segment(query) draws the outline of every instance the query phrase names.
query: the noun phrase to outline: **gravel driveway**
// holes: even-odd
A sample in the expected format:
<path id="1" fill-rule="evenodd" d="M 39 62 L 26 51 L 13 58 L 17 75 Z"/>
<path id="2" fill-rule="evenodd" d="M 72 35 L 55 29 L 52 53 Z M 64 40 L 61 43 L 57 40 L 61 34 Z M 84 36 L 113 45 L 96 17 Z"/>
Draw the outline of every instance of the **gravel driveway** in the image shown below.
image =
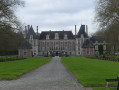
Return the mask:
<path id="1" fill-rule="evenodd" d="M 43 66 L 39 68 L 24 75 L 18 79 L 16 80 L 1 80 L 0 83 L 0 90 L 84 90 L 82 86 L 78 83 L 77 82 L 74 76 L 70 73 L 68 69 L 64 67 L 65 66 L 61 63 L 61 59 L 58 57 L 53 57 L 53 59 L 49 62 L 51 63 L 46 64 Z"/>

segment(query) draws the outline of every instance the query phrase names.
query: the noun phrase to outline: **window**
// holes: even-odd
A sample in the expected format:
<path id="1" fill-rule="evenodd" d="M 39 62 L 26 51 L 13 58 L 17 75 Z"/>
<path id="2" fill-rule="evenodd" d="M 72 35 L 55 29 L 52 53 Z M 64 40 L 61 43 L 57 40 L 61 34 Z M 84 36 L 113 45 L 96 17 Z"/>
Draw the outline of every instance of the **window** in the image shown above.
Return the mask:
<path id="1" fill-rule="evenodd" d="M 44 46 L 44 42 L 42 42 L 42 46 Z"/>
<path id="2" fill-rule="evenodd" d="M 36 41 L 34 39 L 34 47 L 36 45 Z"/>
<path id="3" fill-rule="evenodd" d="M 56 45 L 58 45 L 58 42 L 56 42 Z"/>
<path id="4" fill-rule="evenodd" d="M 46 40 L 49 40 L 50 39 L 48 33 L 46 36 Z"/>
<path id="5" fill-rule="evenodd" d="M 47 42 L 47 46 L 49 46 L 49 42 Z"/>
<path id="6" fill-rule="evenodd" d="M 33 35 L 30 35 L 30 39 L 33 40 Z"/>
<path id="7" fill-rule="evenodd" d="M 72 55 L 71 51 L 70 54 L 71 55 Z"/>
<path id="8" fill-rule="evenodd" d="M 57 33 L 55 33 L 55 39 L 59 39 L 59 34 Z"/>
<path id="9" fill-rule="evenodd" d="M 103 50 L 106 50 L 106 45 L 103 45 Z"/>
<path id="10" fill-rule="evenodd" d="M 64 39 L 68 39 L 67 34 L 65 34 L 64 37 Z"/>
<path id="11" fill-rule="evenodd" d="M 27 57 L 27 50 L 24 50 L 24 57 Z"/>
<path id="12" fill-rule="evenodd" d="M 96 41 L 96 45 L 98 42 L 99 41 Z"/>
<path id="13" fill-rule="evenodd" d="M 95 48 L 95 50 L 98 50 L 98 45 L 96 45 Z"/>
<path id="14" fill-rule="evenodd" d="M 87 48 L 87 55 L 91 54 L 90 53 L 90 48 Z"/>
<path id="15" fill-rule="evenodd" d="M 56 47 L 56 50 L 58 50 L 58 47 Z"/>

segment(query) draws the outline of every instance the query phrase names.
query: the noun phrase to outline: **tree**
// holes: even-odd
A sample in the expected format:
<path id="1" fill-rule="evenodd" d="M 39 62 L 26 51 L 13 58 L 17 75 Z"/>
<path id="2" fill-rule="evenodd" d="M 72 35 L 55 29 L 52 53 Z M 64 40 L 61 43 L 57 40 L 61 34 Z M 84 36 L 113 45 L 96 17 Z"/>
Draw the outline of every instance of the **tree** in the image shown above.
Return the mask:
<path id="1" fill-rule="evenodd" d="M 96 21 L 99 22 L 101 28 L 108 28 L 108 27 L 113 25 L 111 24 L 115 24 L 115 23 L 119 24 L 119 2 L 118 4 L 119 0 L 98 0 L 96 10 Z"/>
<path id="2" fill-rule="evenodd" d="M 14 13 L 17 7 L 19 6 L 23 6 L 24 4 L 24 2 L 20 0 L 0 0 L 0 54 L 4 52 L 12 51 L 16 51 L 18 50 L 19 40 L 18 40 L 21 36 L 20 34 L 19 36 L 19 31 L 23 29 L 21 28 L 22 26 L 20 22 L 15 15 L 15 13 Z"/>
<path id="3" fill-rule="evenodd" d="M 14 11 L 17 9 L 15 8 L 22 5 L 23 7 L 24 3 L 25 2 L 18 0 L 0 0 L 0 27 L 1 25 L 0 29 L 5 28 L 3 27 L 9 26 L 10 28 L 14 28 L 19 26 L 20 22 L 18 21 L 16 15 L 15 17 Z"/>
<path id="4" fill-rule="evenodd" d="M 101 32 L 104 32 L 104 34 L 103 34 L 107 43 L 108 43 L 108 49 L 109 53 L 112 52 L 113 52 L 114 55 L 115 52 L 119 52 L 119 34 L 118 36 L 119 30 L 118 31 L 119 27 L 119 2 L 118 4 L 119 0 L 99 0 L 97 1 L 96 12 L 96 16 L 95 18 L 96 20 L 99 24 L 99 29 L 103 31 Z"/>

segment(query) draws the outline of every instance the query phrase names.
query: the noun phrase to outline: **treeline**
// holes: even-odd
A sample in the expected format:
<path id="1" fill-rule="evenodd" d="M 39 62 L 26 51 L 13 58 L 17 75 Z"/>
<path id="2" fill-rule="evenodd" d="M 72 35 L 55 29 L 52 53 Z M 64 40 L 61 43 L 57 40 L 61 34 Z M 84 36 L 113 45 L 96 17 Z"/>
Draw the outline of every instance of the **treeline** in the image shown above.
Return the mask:
<path id="1" fill-rule="evenodd" d="M 21 39 L 23 39 L 23 35 L 21 33 L 23 29 L 22 30 L 22 25 L 15 15 L 15 13 L 14 13 L 17 7 L 20 6 L 24 6 L 24 2 L 20 0 L 0 0 L 0 56 L 3 55 L 17 54 L 18 50 L 19 42 L 20 44 Z"/>
<path id="2" fill-rule="evenodd" d="M 17 33 L 9 29 L 5 30 L 1 29 L 3 30 L 0 30 L 0 56 L 3 55 L 11 55 L 18 54 L 18 48 L 20 43 L 23 39 L 23 37 L 21 33 Z"/>
<path id="3" fill-rule="evenodd" d="M 99 32 L 98 30 L 95 34 L 99 35 L 104 37 L 104 38 L 107 43 L 107 54 L 109 54 L 116 55 L 114 54 L 119 52 L 119 2 L 118 4 L 119 0 L 99 0 L 97 1 L 96 10 L 96 15 L 95 19 L 98 23 L 99 25 Z"/>

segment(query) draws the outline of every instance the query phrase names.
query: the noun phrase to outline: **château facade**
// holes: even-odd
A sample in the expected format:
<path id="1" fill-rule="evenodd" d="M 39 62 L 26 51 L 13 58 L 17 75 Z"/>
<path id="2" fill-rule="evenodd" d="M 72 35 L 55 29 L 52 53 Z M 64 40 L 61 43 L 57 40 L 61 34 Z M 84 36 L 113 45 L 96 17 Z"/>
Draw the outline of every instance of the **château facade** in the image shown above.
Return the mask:
<path id="1" fill-rule="evenodd" d="M 37 28 L 37 32 L 35 33 L 32 27 L 33 26 L 28 26 L 28 29 L 26 26 L 25 31 L 26 31 L 24 35 L 24 38 L 29 42 L 32 47 L 31 52 L 33 57 L 34 56 L 92 56 L 96 55 L 98 56 L 100 54 L 104 54 L 106 50 L 106 45 L 104 41 L 99 39 L 99 37 L 97 38 L 93 37 L 89 38 L 88 33 L 88 29 L 87 25 L 81 25 L 80 29 L 79 30 L 77 34 L 76 31 L 77 33 L 76 26 L 75 24 L 75 35 L 73 35 L 72 31 L 42 31 L 39 35 L 38 30 L 38 25 Z M 98 47 L 99 46 L 101 45 L 102 51 L 102 53 L 99 52 Z M 28 53 L 26 49 L 25 53 Z M 20 49 L 19 52 L 20 54 Z"/>

